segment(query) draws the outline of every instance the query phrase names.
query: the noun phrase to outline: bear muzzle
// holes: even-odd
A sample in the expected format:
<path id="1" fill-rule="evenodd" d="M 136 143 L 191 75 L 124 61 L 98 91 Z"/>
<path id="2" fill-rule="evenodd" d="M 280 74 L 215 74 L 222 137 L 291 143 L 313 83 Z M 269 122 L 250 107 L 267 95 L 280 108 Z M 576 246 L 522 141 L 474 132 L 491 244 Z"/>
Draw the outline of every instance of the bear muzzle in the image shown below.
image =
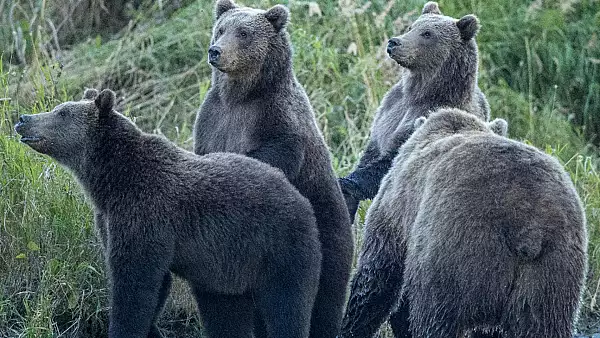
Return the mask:
<path id="1" fill-rule="evenodd" d="M 412 50 L 410 47 L 410 43 L 403 41 L 401 37 L 396 37 L 388 40 L 387 50 L 388 56 L 401 66 L 410 69 L 414 62 L 415 57 L 414 57 L 413 53 L 414 47 Z"/>
<path id="2" fill-rule="evenodd" d="M 41 138 L 37 136 L 28 134 L 31 132 L 29 123 L 32 119 L 32 115 L 21 115 L 19 118 L 19 122 L 15 125 L 14 129 L 17 134 L 21 135 L 20 141 L 27 144 L 37 142 L 41 140 Z"/>

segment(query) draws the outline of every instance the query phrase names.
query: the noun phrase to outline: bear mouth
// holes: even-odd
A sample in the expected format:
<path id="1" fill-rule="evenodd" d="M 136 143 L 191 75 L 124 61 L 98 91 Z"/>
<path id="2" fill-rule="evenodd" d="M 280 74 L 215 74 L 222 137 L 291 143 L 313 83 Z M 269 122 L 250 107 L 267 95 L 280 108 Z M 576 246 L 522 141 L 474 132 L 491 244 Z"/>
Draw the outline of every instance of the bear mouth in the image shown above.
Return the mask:
<path id="1" fill-rule="evenodd" d="M 43 139 L 40 137 L 31 135 L 27 135 L 25 131 L 23 130 L 24 126 L 25 125 L 21 122 L 15 125 L 14 129 L 17 134 L 21 135 L 20 142 L 21 142 L 28 145 L 39 142 Z"/>
<path id="2" fill-rule="evenodd" d="M 406 58 L 406 56 L 404 52 L 397 47 L 390 47 L 388 46 L 386 50 L 387 53 L 390 58 L 397 62 L 400 62 L 398 61 Z"/>
<path id="3" fill-rule="evenodd" d="M 22 136 L 20 140 L 20 142 L 27 144 L 31 144 L 39 142 L 43 139 L 42 138 L 34 136 Z"/>

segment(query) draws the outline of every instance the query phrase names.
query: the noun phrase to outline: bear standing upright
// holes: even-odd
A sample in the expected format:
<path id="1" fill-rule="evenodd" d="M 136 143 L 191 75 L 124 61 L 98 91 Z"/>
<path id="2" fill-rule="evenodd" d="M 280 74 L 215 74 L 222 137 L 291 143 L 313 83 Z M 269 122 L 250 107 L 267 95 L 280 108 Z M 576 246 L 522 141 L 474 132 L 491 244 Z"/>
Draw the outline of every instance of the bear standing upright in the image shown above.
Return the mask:
<path id="1" fill-rule="evenodd" d="M 489 120 L 489 106 L 485 97 L 477 85 L 478 53 L 475 37 L 479 29 L 478 19 L 472 15 L 467 15 L 458 20 L 442 14 L 436 2 L 427 2 L 423 8 L 421 16 L 414 22 L 407 33 L 389 40 L 387 51 L 391 58 L 404 68 L 401 79 L 386 95 L 376 113 L 371 130 L 370 141 L 355 170 L 346 177 L 340 179 L 340 183 L 352 221 L 360 201 L 373 198 L 377 194 L 381 181 L 390 168 L 399 148 L 413 132 L 414 121 L 421 116 L 427 116 L 430 112 L 443 107 L 451 107 L 463 109 L 485 121 Z M 378 296 L 386 299 L 394 296 L 383 294 L 353 294 L 361 300 L 351 298 L 349 302 L 344 327 L 347 332 L 362 321 L 370 322 L 372 317 L 379 317 Z M 395 312 L 390 319 L 390 325 L 398 338 L 408 329 L 407 313 Z M 371 312 L 354 313 L 353 306 L 363 302 L 372 303 L 375 308 Z M 391 276 L 383 275 L 376 279 L 372 279 L 370 283 L 387 280 Z M 366 287 L 356 283 L 361 279 L 356 277 L 351 289 Z M 393 266 L 388 269 L 381 269 L 380 273 L 391 273 Z M 378 289 L 374 284 L 371 289 Z"/>
<path id="2" fill-rule="evenodd" d="M 332 167 L 329 151 L 317 126 L 313 111 L 305 91 L 295 78 L 292 67 L 292 50 L 286 29 L 289 13 L 285 6 L 277 5 L 266 11 L 238 6 L 229 0 L 218 0 L 215 10 L 216 22 L 213 29 L 212 44 L 208 51 L 208 61 L 213 67 L 212 84 L 197 115 L 194 134 L 194 150 L 198 155 L 219 151 L 240 153 L 260 160 L 282 170 L 291 183 L 311 202 L 317 221 L 322 249 L 322 274 L 311 323 L 311 338 L 334 338 L 339 332 L 351 266 L 353 243 L 349 217 L 342 194 Z M 257 327 L 256 334 L 260 337 L 264 335 L 264 329 Z"/>
<path id="3" fill-rule="evenodd" d="M 382 178 L 388 171 L 399 148 L 412 133 L 413 124 L 416 119 L 440 108 L 447 107 L 459 108 L 475 115 L 486 121 L 489 119 L 489 108 L 486 98 L 477 85 L 478 54 L 475 36 L 479 29 L 479 22 L 474 15 L 466 15 L 459 20 L 443 15 L 436 2 L 428 2 L 423 8 L 421 16 L 414 22 L 407 33 L 389 40 L 387 50 L 389 56 L 404 68 L 401 79 L 385 96 L 375 115 L 371 130 L 370 140 L 355 170 L 346 177 L 339 179 L 352 221 L 361 200 L 372 199 L 377 193 Z"/>
<path id="4" fill-rule="evenodd" d="M 365 230 L 365 240 L 359 260 L 359 275 L 369 275 L 371 279 L 379 279 L 379 270 L 398 265 L 390 280 L 378 280 L 378 287 L 387 294 L 408 299 L 409 307 L 401 300 L 399 311 L 410 313 L 410 330 L 414 338 L 435 338 L 462 337 L 474 329 L 499 330 L 505 338 L 572 338 L 587 266 L 587 236 L 584 212 L 580 200 L 568 174 L 557 160 L 532 147 L 494 134 L 492 130 L 506 131 L 506 122 L 499 119 L 487 124 L 470 114 L 454 109 L 443 109 L 431 115 L 402 147 L 368 212 Z M 345 331 L 342 337 L 369 337 L 366 324 L 375 325 L 380 318 L 369 323 L 364 322 Z M 357 305 L 356 313 L 369 311 L 370 307 Z M 392 308 L 392 302 L 387 300 L 381 307 Z"/>
<path id="5" fill-rule="evenodd" d="M 96 223 L 102 239 L 108 274 L 112 281 L 109 338 L 161 338 L 156 322 L 169 293 L 172 272 L 187 280 L 195 296 L 205 329 L 211 338 L 251 338 L 255 308 L 262 312 L 271 338 L 286 337 L 306 338 L 309 334 L 311 313 L 319 282 L 320 246 L 316 224 L 309 201 L 294 188 L 280 171 L 259 161 L 236 154 L 213 154 L 198 156 L 182 149 L 160 136 L 143 133 L 127 118 L 112 109 L 116 97 L 112 91 L 87 90 L 82 101 L 62 103 L 48 113 L 22 116 L 15 129 L 22 136 L 21 141 L 40 153 L 47 154 L 72 171 L 96 210 Z"/>

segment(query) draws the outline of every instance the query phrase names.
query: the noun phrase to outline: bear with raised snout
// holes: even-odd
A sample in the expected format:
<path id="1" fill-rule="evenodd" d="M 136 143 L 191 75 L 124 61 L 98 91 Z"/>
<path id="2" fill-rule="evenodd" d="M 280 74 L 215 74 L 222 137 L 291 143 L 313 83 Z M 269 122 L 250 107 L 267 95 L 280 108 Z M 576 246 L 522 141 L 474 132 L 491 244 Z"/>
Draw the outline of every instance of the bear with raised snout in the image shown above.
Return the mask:
<path id="1" fill-rule="evenodd" d="M 264 10 L 239 6 L 230 0 L 218 0 L 215 7 L 215 23 L 210 47 L 208 51 L 208 61 L 212 67 L 212 83 L 198 112 L 194 130 L 194 150 L 198 155 L 221 151 L 240 153 L 257 159 L 282 170 L 291 183 L 311 202 L 317 221 L 322 249 L 322 271 L 318 294 L 313 311 L 310 337 L 315 338 L 334 338 L 339 332 L 343 314 L 353 254 L 353 242 L 350 220 L 343 196 L 331 163 L 330 153 L 316 121 L 313 110 L 304 89 L 295 77 L 292 66 L 292 53 L 290 40 L 286 28 L 289 18 L 288 9 L 280 4 Z M 258 314 L 256 336 L 264 337 L 260 316 Z"/>
<path id="2" fill-rule="evenodd" d="M 475 116 L 456 109 L 444 109 L 416 121 L 417 130 L 402 147 L 367 215 L 364 243 L 360 256 L 357 275 L 364 280 L 381 275 L 379 271 L 395 264 L 394 277 L 378 285 L 398 300 L 399 312 L 409 312 L 410 332 L 413 337 L 441 338 L 469 336 L 474 329 L 498 331 L 506 338 L 572 337 L 587 265 L 587 237 L 585 215 L 579 198 L 569 176 L 558 161 L 533 147 L 496 135 L 493 131 L 506 134 L 506 121 L 496 120 L 487 124 Z M 342 337 L 371 337 L 371 333 L 348 330 Z M 356 312 L 369 310 L 357 304 Z"/>
<path id="3" fill-rule="evenodd" d="M 72 172 L 94 206 L 98 230 L 102 235 L 108 274 L 111 281 L 109 338 L 132 338 L 161 337 L 155 324 L 169 293 L 172 272 L 186 280 L 193 291 L 204 326 L 209 337 L 251 337 L 256 310 L 263 316 L 269 337 L 308 337 L 312 310 L 320 276 L 321 253 L 316 223 L 310 203 L 288 181 L 282 172 L 254 159 L 231 153 L 221 153 L 199 156 L 179 148 L 161 136 L 143 133 L 128 119 L 113 109 L 115 94 L 109 90 L 101 91 L 87 90 L 82 101 L 62 103 L 47 113 L 21 116 L 15 130 L 22 136 L 21 141 L 40 153 L 49 155 Z"/>
<path id="4" fill-rule="evenodd" d="M 371 130 L 370 140 L 355 170 L 347 176 L 339 179 L 352 221 L 360 201 L 375 197 L 382 179 L 389 169 L 399 148 L 413 132 L 413 124 L 416 119 L 440 108 L 459 108 L 475 115 L 485 121 L 489 120 L 489 106 L 485 97 L 477 85 L 478 63 L 478 53 L 475 38 L 480 26 L 477 18 L 473 15 L 467 15 L 457 20 L 442 14 L 436 2 L 428 2 L 423 8 L 421 16 L 413 23 L 405 34 L 390 39 L 387 48 L 388 55 L 403 68 L 401 79 L 385 96 L 375 115 Z"/>
<path id="5" fill-rule="evenodd" d="M 389 40 L 387 50 L 390 57 L 403 67 L 401 79 L 385 96 L 375 115 L 371 130 L 370 140 L 355 170 L 347 176 L 339 180 L 350 216 L 353 221 L 360 201 L 374 198 L 379 189 L 381 181 L 390 168 L 400 147 L 412 134 L 415 120 L 441 108 L 458 108 L 468 112 L 487 122 L 489 118 L 489 104 L 477 84 L 478 54 L 475 38 L 480 26 L 477 18 L 473 15 L 467 15 L 459 19 L 455 19 L 442 14 L 437 3 L 428 1 L 423 8 L 422 14 L 411 26 L 407 33 Z M 343 325 L 343 331 L 347 332 L 355 330 L 357 326 L 371 326 L 370 332 L 380 324 L 370 324 L 375 318 L 388 317 L 387 306 L 379 306 L 396 297 L 382 292 L 387 288 L 378 286 L 391 278 L 398 266 L 394 265 L 380 271 L 381 275 L 376 278 L 368 280 L 354 279 L 353 289 L 364 288 L 382 291 L 375 293 L 359 293 L 352 296 L 347 306 L 346 315 Z M 395 312 L 390 318 L 390 323 L 394 332 L 406 332 L 408 324 L 406 314 Z M 371 310 L 358 313 L 353 312 L 357 302 L 361 304 L 370 304 Z"/>

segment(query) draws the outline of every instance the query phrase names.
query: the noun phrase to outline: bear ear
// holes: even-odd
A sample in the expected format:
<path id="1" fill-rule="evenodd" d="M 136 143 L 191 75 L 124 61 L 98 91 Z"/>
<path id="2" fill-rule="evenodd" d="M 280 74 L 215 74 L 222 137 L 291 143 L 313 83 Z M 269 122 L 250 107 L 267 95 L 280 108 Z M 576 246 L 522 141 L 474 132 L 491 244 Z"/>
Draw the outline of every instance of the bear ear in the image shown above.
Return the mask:
<path id="1" fill-rule="evenodd" d="M 95 99 L 98 94 L 98 92 L 96 89 L 90 88 L 86 88 L 83 95 L 82 100 L 91 100 Z"/>
<path id="2" fill-rule="evenodd" d="M 479 21 L 476 16 L 472 15 L 467 15 L 458 20 L 456 24 L 460 32 L 460 34 L 463 40 L 469 40 L 473 38 L 476 34 L 480 28 Z"/>
<path id="3" fill-rule="evenodd" d="M 442 15 L 437 2 L 427 2 L 424 6 L 422 12 L 422 14 L 433 14 Z"/>
<path id="4" fill-rule="evenodd" d="M 499 118 L 497 118 L 487 124 L 489 129 L 496 134 L 505 137 L 507 136 L 508 126 L 508 124 L 506 120 Z"/>
<path id="5" fill-rule="evenodd" d="M 414 129 L 417 130 L 419 128 L 426 122 L 427 118 L 423 116 L 420 117 L 414 121 Z"/>
<path id="6" fill-rule="evenodd" d="M 279 31 L 285 27 L 288 23 L 289 11 L 285 6 L 281 5 L 276 5 L 265 12 L 265 16 L 269 22 L 273 25 L 276 31 Z"/>
<path id="7" fill-rule="evenodd" d="M 215 11 L 215 18 L 217 19 L 224 13 L 228 11 L 237 7 L 235 3 L 231 0 L 219 0 L 216 2 Z"/>
<path id="8" fill-rule="evenodd" d="M 108 89 L 104 89 L 95 99 L 95 104 L 99 111 L 99 116 L 107 116 L 112 110 L 114 106 L 116 98 L 115 94 L 112 90 Z"/>

